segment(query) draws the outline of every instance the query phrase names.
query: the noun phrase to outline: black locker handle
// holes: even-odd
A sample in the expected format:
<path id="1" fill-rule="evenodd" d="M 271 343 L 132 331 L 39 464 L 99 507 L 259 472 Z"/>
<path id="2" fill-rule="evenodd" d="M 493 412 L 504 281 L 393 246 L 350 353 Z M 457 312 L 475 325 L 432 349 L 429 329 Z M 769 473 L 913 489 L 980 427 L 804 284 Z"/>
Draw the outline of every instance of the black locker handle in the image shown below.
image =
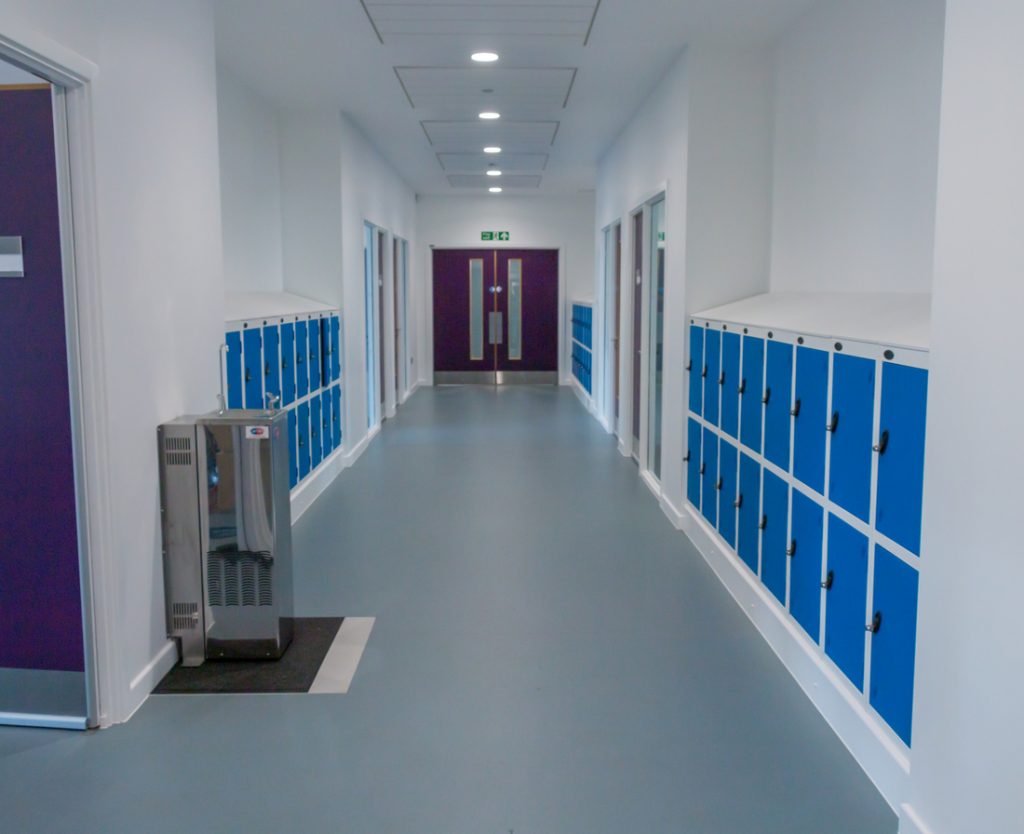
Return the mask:
<path id="1" fill-rule="evenodd" d="M 725 373 L 723 370 L 720 374 L 719 379 L 718 381 L 719 385 L 724 385 L 725 379 Z"/>
<path id="2" fill-rule="evenodd" d="M 270 375 L 270 362 L 268 361 L 266 362 L 265 363 L 265 377 L 269 377 Z"/>
<path id="3" fill-rule="evenodd" d="M 733 506 L 737 509 L 742 508 L 743 500 L 743 496 L 741 493 L 733 503 Z"/>
<path id="4" fill-rule="evenodd" d="M 706 468 L 706 463 L 702 463 L 700 469 L 700 474 L 703 476 L 705 474 Z"/>
<path id="5" fill-rule="evenodd" d="M 300 435 L 298 439 L 298 444 L 299 448 L 303 448 L 305 445 L 305 441 L 304 437 Z"/>
<path id="6" fill-rule="evenodd" d="M 738 394 L 742 396 L 745 394 L 746 388 L 746 379 L 743 379 L 738 389 Z"/>
<path id="7" fill-rule="evenodd" d="M 797 547 L 797 543 L 794 538 L 786 551 L 786 555 L 791 557 L 795 556 Z"/>
<path id="8" fill-rule="evenodd" d="M 245 373 L 245 382 L 251 382 L 252 380 L 251 369 L 247 367 L 246 366 Z"/>
<path id="9" fill-rule="evenodd" d="M 881 455 L 885 453 L 889 442 L 889 434 L 888 430 L 884 430 L 881 434 L 879 443 L 873 447 L 874 451 Z"/>
<path id="10" fill-rule="evenodd" d="M 839 420 L 839 411 L 834 411 L 831 420 L 827 427 L 826 427 L 828 431 L 834 434 L 838 428 Z"/>
<path id="11" fill-rule="evenodd" d="M 797 398 L 791 411 L 791 416 L 795 418 L 799 417 L 801 409 L 801 400 Z"/>
<path id="12" fill-rule="evenodd" d="M 877 634 L 881 628 L 882 620 L 882 613 L 879 611 L 875 611 L 872 621 L 866 628 L 867 631 L 873 634 Z"/>
<path id="13" fill-rule="evenodd" d="M 686 369 L 684 369 L 688 372 L 692 370 L 692 364 L 693 366 L 692 359 L 687 363 Z"/>
<path id="14" fill-rule="evenodd" d="M 821 583 L 821 587 L 826 590 L 830 590 L 834 582 L 834 571 L 829 570 L 825 581 Z"/>
<path id="15" fill-rule="evenodd" d="M 706 378 L 708 374 L 708 366 L 706 365 L 704 366 L 703 367 L 702 374 L 702 378 Z"/>
<path id="16" fill-rule="evenodd" d="M 721 490 L 723 487 L 723 477 L 720 476 L 716 484 L 716 490 Z"/>
<path id="17" fill-rule="evenodd" d="M 690 451 L 687 451 L 686 455 L 684 456 L 683 461 L 684 463 L 688 463 L 691 459 L 691 455 Z"/>
<path id="18" fill-rule="evenodd" d="M 763 514 L 759 524 L 759 529 L 763 531 L 766 529 L 768 522 L 768 516 L 765 514 Z"/>
<path id="19" fill-rule="evenodd" d="M 288 365 L 287 360 L 283 355 L 282 357 L 281 368 L 284 370 L 288 368 Z"/>
<path id="20" fill-rule="evenodd" d="M 769 403 L 771 395 L 771 389 L 769 386 L 765 391 L 764 395 L 762 399 L 762 403 L 766 405 Z"/>
<path id="21" fill-rule="evenodd" d="M 305 360 L 302 354 L 298 353 L 296 358 L 297 360 L 297 364 L 303 364 Z"/>

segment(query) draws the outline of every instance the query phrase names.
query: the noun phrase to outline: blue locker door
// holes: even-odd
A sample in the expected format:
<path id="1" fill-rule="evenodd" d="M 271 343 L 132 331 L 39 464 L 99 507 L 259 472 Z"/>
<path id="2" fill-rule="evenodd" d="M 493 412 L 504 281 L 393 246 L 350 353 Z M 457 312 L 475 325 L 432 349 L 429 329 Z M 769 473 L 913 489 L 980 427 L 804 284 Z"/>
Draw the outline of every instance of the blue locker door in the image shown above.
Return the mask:
<path id="1" fill-rule="evenodd" d="M 737 448 L 726 440 L 721 440 L 720 447 L 719 477 L 721 485 L 719 492 L 719 531 L 724 540 L 735 550 L 736 544 L 736 537 L 737 511 L 735 505 L 738 493 L 738 468 Z"/>
<path id="2" fill-rule="evenodd" d="M 870 703 L 904 742 L 910 746 L 916 636 L 918 584 L 918 571 L 876 544 L 873 601 L 874 622 L 879 624 L 872 636 Z"/>
<path id="3" fill-rule="evenodd" d="M 309 403 L 303 403 L 297 407 L 297 444 L 299 481 L 303 480 L 308 476 L 310 469 L 309 411 Z"/>
<path id="4" fill-rule="evenodd" d="M 287 406 L 294 402 L 296 393 L 295 364 L 295 331 L 293 323 L 286 323 L 281 325 L 280 331 L 281 371 L 281 386 L 282 406 Z"/>
<path id="5" fill-rule="evenodd" d="M 318 320 L 310 320 L 308 324 L 308 333 L 309 359 L 308 368 L 310 393 L 315 392 L 321 387 L 321 339 L 320 324 Z"/>
<path id="6" fill-rule="evenodd" d="M 695 508 L 699 509 L 701 505 L 701 477 L 700 473 L 702 457 L 701 452 L 701 437 L 702 429 L 697 420 L 690 418 L 688 424 L 687 443 L 688 441 L 687 456 L 687 496 L 689 501 Z"/>
<path id="7" fill-rule="evenodd" d="M 883 366 L 876 510 L 876 526 L 879 531 L 915 554 L 920 553 L 921 520 L 928 375 L 926 370 L 888 363 Z"/>
<path id="8" fill-rule="evenodd" d="M 332 389 L 332 422 L 333 444 L 334 448 L 340 448 L 342 444 L 341 392 L 341 387 L 336 385 Z"/>
<path id="9" fill-rule="evenodd" d="M 277 397 L 281 397 L 280 338 L 280 331 L 278 325 L 274 324 L 263 327 L 263 352 L 265 387 L 265 391 Z"/>
<path id="10" fill-rule="evenodd" d="M 797 412 L 794 418 L 794 453 L 793 472 L 795 477 L 819 493 L 824 494 L 825 454 L 827 433 L 829 354 L 825 351 L 800 346 L 797 350 L 795 396 L 793 410 Z"/>
<path id="11" fill-rule="evenodd" d="M 739 494 L 740 503 L 738 533 L 738 554 L 754 573 L 758 573 L 758 552 L 760 512 L 761 468 L 757 461 L 745 454 L 741 454 L 740 467 Z"/>
<path id="12" fill-rule="evenodd" d="M 721 426 L 724 432 L 737 439 L 739 438 L 739 420 L 740 398 L 739 389 L 741 380 L 740 369 L 740 348 L 741 342 L 739 334 L 727 332 L 722 335 L 721 379 Z"/>
<path id="13" fill-rule="evenodd" d="M 261 409 L 265 407 L 263 396 L 263 372 L 261 342 L 261 331 L 257 328 L 243 330 L 243 368 L 245 395 L 245 407 L 249 409 Z"/>
<path id="14" fill-rule="evenodd" d="M 341 366 L 340 365 L 341 352 L 340 343 L 340 318 L 337 316 L 332 316 L 330 320 L 331 361 L 331 381 L 336 382 L 340 379 Z"/>
<path id="15" fill-rule="evenodd" d="M 875 361 L 860 357 L 836 354 L 833 361 L 832 419 L 836 428 L 831 433 L 829 476 L 829 499 L 865 522 L 869 522 L 875 379 Z"/>
<path id="16" fill-rule="evenodd" d="M 244 407 L 242 375 L 242 343 L 240 331 L 233 331 L 226 334 L 227 353 L 226 360 L 227 388 L 227 407 L 233 409 L 240 409 Z"/>
<path id="17" fill-rule="evenodd" d="M 761 575 L 763 583 L 784 606 L 786 601 L 787 561 L 787 534 L 789 503 L 789 487 L 783 480 L 766 469 L 764 473 L 764 504 L 761 522 L 764 526 L 762 538 L 762 562 Z"/>
<path id="18" fill-rule="evenodd" d="M 767 356 L 765 386 L 763 398 L 767 400 L 765 408 L 765 423 L 764 454 L 766 459 L 785 471 L 789 472 L 790 458 L 790 438 L 791 418 L 790 413 L 792 389 L 793 346 L 772 341 L 767 344 Z"/>
<path id="19" fill-rule="evenodd" d="M 323 456 L 325 459 L 333 452 L 332 407 L 331 391 L 325 390 L 321 396 L 322 431 L 321 432 L 323 452 Z"/>
<path id="20" fill-rule="evenodd" d="M 762 448 L 763 408 L 762 400 L 764 388 L 764 365 L 765 341 L 759 337 L 745 336 L 743 342 L 743 349 L 741 383 L 741 440 L 743 445 L 760 454 Z"/>
<path id="21" fill-rule="evenodd" d="M 825 651 L 857 689 L 862 689 L 864 666 L 868 539 L 834 515 L 830 515 L 829 522 L 827 565 L 828 574 L 826 604 Z"/>
<path id="22" fill-rule="evenodd" d="M 791 535 L 790 610 L 794 618 L 804 629 L 814 642 L 818 642 L 820 630 L 821 600 L 821 577 L 823 538 L 823 507 L 797 490 L 793 490 Z"/>
<path id="23" fill-rule="evenodd" d="M 704 419 L 708 422 L 717 426 L 719 422 L 719 388 L 721 341 L 721 332 L 707 329 L 705 333 L 705 359 L 702 371 L 704 378 L 703 393 Z"/>
<path id="24" fill-rule="evenodd" d="M 298 484 L 298 461 L 297 438 L 297 424 L 296 411 L 293 409 L 288 411 L 287 416 L 287 424 L 289 451 L 289 479 L 290 487 L 293 488 Z"/>
<path id="25" fill-rule="evenodd" d="M 688 376 L 689 390 L 689 410 L 698 416 L 702 415 L 703 391 L 702 373 L 704 360 L 704 329 L 694 323 L 690 328 L 690 371 Z"/>
<path id="26" fill-rule="evenodd" d="M 319 396 L 313 396 L 309 402 L 310 410 L 310 427 L 309 431 L 311 462 L 311 468 L 314 469 L 319 465 L 322 459 L 322 426 L 321 403 Z"/>
<path id="27" fill-rule="evenodd" d="M 307 322 L 298 320 L 295 325 L 295 345 L 296 397 L 301 399 L 309 394 L 308 348 L 307 335 Z"/>
<path id="28" fill-rule="evenodd" d="M 704 516 L 713 527 L 717 525 L 717 508 L 718 450 L 718 438 L 716 434 L 708 429 L 704 429 L 703 436 L 703 450 L 701 476 L 702 484 L 702 512 Z"/>

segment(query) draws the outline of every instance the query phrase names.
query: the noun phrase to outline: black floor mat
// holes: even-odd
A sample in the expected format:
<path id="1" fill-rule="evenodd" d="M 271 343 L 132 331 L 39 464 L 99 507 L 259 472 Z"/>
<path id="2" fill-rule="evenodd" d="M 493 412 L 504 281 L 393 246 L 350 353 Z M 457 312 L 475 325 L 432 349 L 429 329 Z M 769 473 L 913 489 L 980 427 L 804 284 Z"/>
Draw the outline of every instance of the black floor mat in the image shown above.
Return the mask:
<path id="1" fill-rule="evenodd" d="M 154 694 L 270 693 L 303 693 L 308 692 L 344 618 L 295 618 L 293 641 L 282 657 L 275 661 L 249 660 L 209 660 L 199 667 L 174 667 L 154 690 Z"/>

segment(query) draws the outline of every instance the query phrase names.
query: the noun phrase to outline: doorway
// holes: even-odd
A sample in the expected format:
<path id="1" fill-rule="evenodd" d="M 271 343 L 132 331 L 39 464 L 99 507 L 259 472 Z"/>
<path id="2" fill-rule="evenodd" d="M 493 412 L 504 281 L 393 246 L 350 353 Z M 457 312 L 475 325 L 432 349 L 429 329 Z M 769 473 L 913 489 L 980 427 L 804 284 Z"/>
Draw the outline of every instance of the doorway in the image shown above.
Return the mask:
<path id="1" fill-rule="evenodd" d="M 604 230 L 605 267 L 604 272 L 605 320 L 604 324 L 605 342 L 604 376 L 605 404 L 605 414 L 613 430 L 617 432 L 620 410 L 620 381 L 619 377 L 620 361 L 619 315 L 621 300 L 621 223 L 616 223 Z"/>
<path id="2" fill-rule="evenodd" d="M 434 384 L 473 384 L 558 383 L 558 303 L 559 295 L 558 250 L 437 250 L 433 252 Z"/>
<path id="3" fill-rule="evenodd" d="M 639 461 L 641 418 L 641 381 L 643 350 L 642 333 L 643 289 L 643 236 L 644 214 L 642 210 L 632 216 L 632 308 L 632 437 L 631 453 L 634 458 Z"/>
<path id="4" fill-rule="evenodd" d="M 656 479 L 660 480 L 662 450 L 661 441 L 662 433 L 661 429 L 663 374 L 664 310 L 665 275 L 665 200 L 662 198 L 650 206 L 650 237 L 649 244 L 651 272 L 649 306 L 649 324 L 650 352 L 648 396 L 648 443 L 647 466 Z"/>

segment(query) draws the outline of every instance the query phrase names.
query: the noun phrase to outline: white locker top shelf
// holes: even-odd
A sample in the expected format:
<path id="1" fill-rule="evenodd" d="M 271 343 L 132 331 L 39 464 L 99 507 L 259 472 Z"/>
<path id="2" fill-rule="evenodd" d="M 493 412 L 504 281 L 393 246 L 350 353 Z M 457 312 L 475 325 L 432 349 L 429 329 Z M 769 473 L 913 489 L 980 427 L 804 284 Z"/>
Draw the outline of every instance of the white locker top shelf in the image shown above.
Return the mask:
<path id="1" fill-rule="evenodd" d="M 929 350 L 931 295 L 926 293 L 830 293 L 777 292 L 758 295 L 693 314 L 697 318 L 769 328 L 828 338 L 842 338 L 920 350 Z"/>
<path id="2" fill-rule="evenodd" d="M 331 311 L 337 308 L 316 300 L 285 292 L 228 292 L 225 298 L 225 321 L 229 322 Z"/>

